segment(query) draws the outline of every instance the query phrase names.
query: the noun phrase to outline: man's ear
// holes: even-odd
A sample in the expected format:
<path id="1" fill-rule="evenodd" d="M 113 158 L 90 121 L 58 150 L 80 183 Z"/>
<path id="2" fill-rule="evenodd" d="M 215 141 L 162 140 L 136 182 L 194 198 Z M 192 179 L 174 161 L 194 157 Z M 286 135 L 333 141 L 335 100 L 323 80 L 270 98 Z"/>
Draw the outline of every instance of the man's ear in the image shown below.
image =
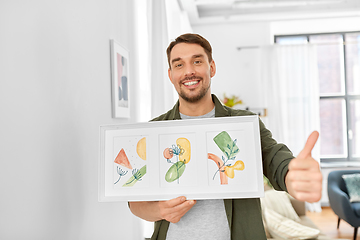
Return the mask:
<path id="1" fill-rule="evenodd" d="M 172 78 L 171 75 L 171 70 L 169 66 L 168 71 L 168 76 L 172 84 L 173 84 Z"/>
<path id="2" fill-rule="evenodd" d="M 210 64 L 210 74 L 211 78 L 215 75 L 216 71 L 216 66 L 214 60 L 212 60 Z"/>

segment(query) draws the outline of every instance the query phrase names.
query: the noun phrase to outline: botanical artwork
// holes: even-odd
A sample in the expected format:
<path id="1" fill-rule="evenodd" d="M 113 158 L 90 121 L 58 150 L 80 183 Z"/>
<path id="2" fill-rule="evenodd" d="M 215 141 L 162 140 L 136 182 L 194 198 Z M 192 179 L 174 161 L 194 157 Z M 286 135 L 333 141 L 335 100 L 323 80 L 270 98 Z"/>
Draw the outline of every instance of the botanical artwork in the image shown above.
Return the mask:
<path id="1" fill-rule="evenodd" d="M 99 201 L 163 201 L 175 198 L 179 196 L 185 196 L 190 199 L 212 199 L 257 198 L 263 196 L 263 181 L 259 119 L 257 115 L 234 117 L 226 118 L 211 118 L 207 119 L 148 122 L 102 126 L 100 128 L 99 194 Z"/>
<path id="2" fill-rule="evenodd" d="M 160 136 L 160 143 L 162 155 L 161 164 L 160 174 L 162 185 L 165 186 L 170 183 L 185 185 L 190 183 L 192 178 L 191 174 L 194 173 L 194 163 L 192 168 L 187 166 L 191 166 L 192 150 L 192 145 L 191 143 L 194 136 L 190 135 L 190 138 L 184 134 L 180 136 L 176 135 L 164 135 Z"/>
<path id="3" fill-rule="evenodd" d="M 229 178 L 234 179 L 235 177 L 235 171 L 242 171 L 245 169 L 245 165 L 243 161 L 239 160 L 239 156 L 240 150 L 237 144 L 238 140 L 237 138 L 232 139 L 227 131 L 223 131 L 219 133 L 208 142 L 209 143 L 213 142 L 221 152 L 221 156 L 210 151 L 211 151 L 213 145 L 211 145 L 208 153 L 208 159 L 213 161 L 216 165 L 216 170 L 213 174 L 210 181 L 214 181 L 216 178 L 220 179 L 220 185 L 227 185 L 229 182 Z M 209 168 L 209 174 L 211 174 L 211 170 Z"/>
<path id="4" fill-rule="evenodd" d="M 132 187 L 137 183 L 142 181 L 146 172 L 146 165 L 144 161 L 146 161 L 146 137 L 132 137 L 128 138 L 124 137 L 119 137 L 114 139 L 114 149 L 118 149 L 121 148 L 117 154 L 114 161 L 114 171 L 115 169 L 114 178 L 114 187 Z"/>
<path id="5" fill-rule="evenodd" d="M 128 75 L 127 70 L 128 72 L 128 65 L 127 67 L 128 62 L 126 58 L 120 54 L 116 52 L 117 64 L 117 78 L 118 98 L 118 106 L 123 107 L 128 107 Z"/>

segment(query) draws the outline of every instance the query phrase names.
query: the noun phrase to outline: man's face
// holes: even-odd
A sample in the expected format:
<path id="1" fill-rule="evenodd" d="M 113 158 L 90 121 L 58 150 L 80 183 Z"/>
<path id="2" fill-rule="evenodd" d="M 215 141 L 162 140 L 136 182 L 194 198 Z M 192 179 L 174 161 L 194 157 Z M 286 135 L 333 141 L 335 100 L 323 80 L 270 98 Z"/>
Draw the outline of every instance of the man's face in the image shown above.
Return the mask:
<path id="1" fill-rule="evenodd" d="M 196 102 L 203 98 L 207 94 L 211 94 L 210 90 L 211 79 L 215 74 L 216 70 L 214 61 L 209 62 L 208 58 L 203 48 L 197 44 L 179 43 L 172 48 L 170 55 L 170 67 L 168 71 L 169 77 L 180 97 L 186 101 L 191 102 Z"/>

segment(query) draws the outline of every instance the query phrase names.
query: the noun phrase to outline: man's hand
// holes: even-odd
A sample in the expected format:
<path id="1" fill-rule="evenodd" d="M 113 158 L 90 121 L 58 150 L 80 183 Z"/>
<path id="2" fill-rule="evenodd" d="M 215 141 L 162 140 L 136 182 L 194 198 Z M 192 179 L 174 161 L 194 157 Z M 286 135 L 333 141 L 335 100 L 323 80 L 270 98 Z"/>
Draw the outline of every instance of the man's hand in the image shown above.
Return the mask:
<path id="1" fill-rule="evenodd" d="M 196 200 L 186 200 L 186 198 L 182 196 L 177 198 L 166 201 L 159 201 L 158 204 L 161 218 L 166 220 L 172 223 L 176 223 L 180 221 L 181 217 L 182 217 L 193 207 L 196 202 Z"/>
<path id="2" fill-rule="evenodd" d="M 292 159 L 290 163 L 288 168 L 289 170 L 285 178 L 286 188 L 287 186 L 288 193 L 296 199 L 302 201 L 312 202 L 316 202 L 321 199 L 322 189 L 322 175 L 320 170 L 319 163 L 312 157 L 311 152 L 317 141 L 319 134 L 316 130 L 309 137 L 303 149 L 296 158 Z"/>
<path id="3" fill-rule="evenodd" d="M 165 201 L 136 202 L 129 202 L 129 206 L 132 213 L 137 216 L 145 220 L 154 222 L 160 220 L 164 219 L 172 223 L 177 223 L 185 213 L 189 211 L 193 207 L 197 200 L 188 200 L 183 196 Z"/>

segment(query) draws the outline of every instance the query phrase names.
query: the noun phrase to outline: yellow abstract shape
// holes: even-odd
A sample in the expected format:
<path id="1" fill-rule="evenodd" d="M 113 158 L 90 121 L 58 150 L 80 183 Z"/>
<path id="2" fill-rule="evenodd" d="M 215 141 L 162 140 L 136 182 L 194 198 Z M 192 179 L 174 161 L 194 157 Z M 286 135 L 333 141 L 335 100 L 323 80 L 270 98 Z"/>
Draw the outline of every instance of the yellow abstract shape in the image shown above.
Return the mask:
<path id="1" fill-rule="evenodd" d="M 239 160 L 238 162 L 237 160 L 233 166 L 234 169 L 237 170 L 243 170 L 245 167 L 244 162 Z"/>
<path id="2" fill-rule="evenodd" d="M 234 170 L 243 170 L 245 167 L 244 163 L 242 163 L 244 162 L 239 160 L 238 162 L 237 160 L 233 166 L 225 166 L 225 172 L 226 176 L 228 176 L 230 178 L 234 178 Z"/>
<path id="3" fill-rule="evenodd" d="M 225 172 L 226 176 L 228 176 L 230 178 L 234 178 L 234 170 L 233 166 L 225 166 Z"/>
<path id="4" fill-rule="evenodd" d="M 186 164 L 190 161 L 191 153 L 191 146 L 189 140 L 185 138 L 178 138 L 176 141 L 177 147 L 178 145 L 181 150 L 179 157 L 179 160 L 185 163 Z"/>
<path id="5" fill-rule="evenodd" d="M 136 149 L 137 153 L 141 159 L 146 160 L 146 138 L 144 137 L 145 138 L 140 139 L 137 144 L 137 148 Z"/>

